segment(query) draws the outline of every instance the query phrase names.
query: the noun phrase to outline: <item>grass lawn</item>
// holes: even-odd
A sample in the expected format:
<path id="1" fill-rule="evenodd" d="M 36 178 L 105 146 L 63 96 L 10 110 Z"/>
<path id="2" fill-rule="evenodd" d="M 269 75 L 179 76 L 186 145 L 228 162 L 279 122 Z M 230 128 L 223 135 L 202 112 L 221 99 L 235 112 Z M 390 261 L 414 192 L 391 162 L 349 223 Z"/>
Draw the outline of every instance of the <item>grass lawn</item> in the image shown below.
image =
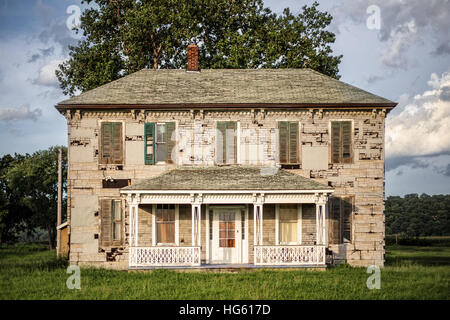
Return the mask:
<path id="1" fill-rule="evenodd" d="M 370 290 L 365 286 L 368 275 L 365 268 L 354 268 L 343 265 L 323 271 L 279 271 L 259 270 L 236 273 L 181 273 L 165 270 L 159 270 L 152 272 L 133 272 L 104 270 L 91 268 L 81 268 L 81 290 L 70 290 L 65 286 L 68 275 L 66 271 L 67 261 L 55 259 L 55 252 L 46 250 L 43 246 L 34 244 L 0 248 L 0 299 L 450 299 L 450 247 L 431 247 L 391 246 L 387 247 L 386 267 L 381 270 L 381 290 Z"/>

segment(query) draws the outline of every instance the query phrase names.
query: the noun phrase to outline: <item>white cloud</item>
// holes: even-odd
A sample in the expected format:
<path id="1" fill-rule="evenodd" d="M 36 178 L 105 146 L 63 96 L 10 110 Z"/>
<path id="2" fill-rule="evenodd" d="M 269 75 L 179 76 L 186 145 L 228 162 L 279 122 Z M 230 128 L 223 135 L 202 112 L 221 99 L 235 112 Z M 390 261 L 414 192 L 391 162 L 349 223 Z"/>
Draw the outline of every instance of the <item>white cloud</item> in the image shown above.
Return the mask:
<path id="1" fill-rule="evenodd" d="M 24 120 L 31 120 L 35 121 L 40 117 L 42 113 L 41 109 L 37 108 L 31 110 L 29 106 L 21 106 L 23 107 L 12 108 L 8 108 L 0 109 L 0 121 L 9 122 L 9 121 Z"/>
<path id="2" fill-rule="evenodd" d="M 389 115 L 386 121 L 386 156 L 392 158 L 431 156 L 450 153 L 450 100 L 445 99 L 443 94 L 450 85 L 450 71 L 440 76 L 436 74 L 432 74 L 428 83 L 431 89 L 413 97 L 398 115 Z"/>
<path id="3" fill-rule="evenodd" d="M 58 86 L 58 80 L 56 76 L 55 72 L 58 67 L 58 65 L 62 63 L 62 60 L 52 60 L 47 64 L 42 67 L 39 71 L 38 77 L 32 82 L 35 84 L 49 86 Z"/>

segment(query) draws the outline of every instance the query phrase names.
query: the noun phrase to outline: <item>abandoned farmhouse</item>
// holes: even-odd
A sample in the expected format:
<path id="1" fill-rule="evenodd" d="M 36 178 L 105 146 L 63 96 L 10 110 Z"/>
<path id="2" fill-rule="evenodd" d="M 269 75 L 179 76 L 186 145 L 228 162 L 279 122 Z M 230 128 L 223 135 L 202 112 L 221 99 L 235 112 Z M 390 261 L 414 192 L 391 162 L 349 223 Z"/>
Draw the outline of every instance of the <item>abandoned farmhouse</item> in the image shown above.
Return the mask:
<path id="1" fill-rule="evenodd" d="M 344 262 L 357 266 L 384 265 L 385 228 L 384 207 L 385 116 L 397 104 L 310 69 L 229 69 L 199 70 L 198 47 L 189 45 L 187 70 L 144 69 L 59 103 L 56 108 L 67 119 L 68 133 L 67 225 L 70 263 L 120 269 L 238 267 L 319 267 Z"/>

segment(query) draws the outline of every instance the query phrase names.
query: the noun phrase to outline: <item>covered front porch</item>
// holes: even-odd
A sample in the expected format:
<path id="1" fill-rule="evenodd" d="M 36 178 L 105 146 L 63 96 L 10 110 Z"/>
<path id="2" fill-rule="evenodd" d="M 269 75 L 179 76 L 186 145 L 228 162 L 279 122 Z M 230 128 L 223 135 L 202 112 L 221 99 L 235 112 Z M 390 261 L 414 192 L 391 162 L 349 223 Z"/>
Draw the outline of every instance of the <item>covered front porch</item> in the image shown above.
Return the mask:
<path id="1" fill-rule="evenodd" d="M 326 262 L 327 232 L 327 201 L 332 189 L 308 179 L 280 169 L 271 175 L 261 175 L 260 171 L 254 168 L 233 167 L 210 169 L 176 169 L 162 175 L 123 189 L 121 193 L 127 196 L 128 216 L 129 269 L 167 268 L 235 268 L 325 266 Z"/>

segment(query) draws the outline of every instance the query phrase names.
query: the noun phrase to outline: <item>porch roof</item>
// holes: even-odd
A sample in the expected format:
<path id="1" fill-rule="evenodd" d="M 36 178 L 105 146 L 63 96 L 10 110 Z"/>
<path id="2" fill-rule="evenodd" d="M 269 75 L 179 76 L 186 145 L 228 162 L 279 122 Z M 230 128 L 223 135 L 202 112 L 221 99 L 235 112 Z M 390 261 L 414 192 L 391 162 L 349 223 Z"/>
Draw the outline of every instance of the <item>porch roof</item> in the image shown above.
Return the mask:
<path id="1" fill-rule="evenodd" d="M 155 177 L 143 180 L 122 189 L 123 191 L 142 190 L 140 191 L 151 190 L 193 190 L 212 190 L 216 191 L 247 190 L 263 191 L 284 190 L 299 190 L 303 191 L 310 190 L 334 190 L 330 187 L 286 170 L 273 167 L 224 166 L 222 167 L 181 167 L 166 172 Z"/>

